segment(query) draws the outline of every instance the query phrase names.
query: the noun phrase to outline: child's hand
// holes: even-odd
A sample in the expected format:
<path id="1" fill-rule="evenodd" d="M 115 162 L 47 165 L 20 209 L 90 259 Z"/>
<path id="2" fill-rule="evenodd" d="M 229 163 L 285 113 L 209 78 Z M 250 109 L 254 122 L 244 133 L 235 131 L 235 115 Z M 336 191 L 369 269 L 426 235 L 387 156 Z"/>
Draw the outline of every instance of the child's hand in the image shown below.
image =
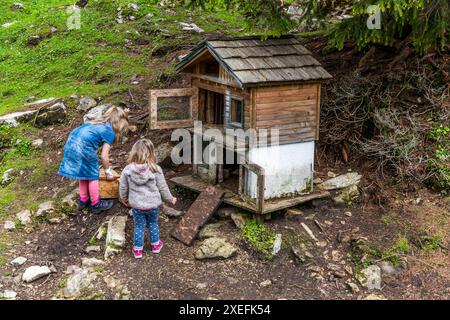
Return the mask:
<path id="1" fill-rule="evenodd" d="M 105 173 L 107 180 L 113 180 L 114 178 L 114 176 L 111 169 L 109 168 L 107 169 L 105 169 Z"/>
<path id="2" fill-rule="evenodd" d="M 177 198 L 175 197 L 173 197 L 171 203 L 173 205 L 175 205 L 177 202 Z"/>

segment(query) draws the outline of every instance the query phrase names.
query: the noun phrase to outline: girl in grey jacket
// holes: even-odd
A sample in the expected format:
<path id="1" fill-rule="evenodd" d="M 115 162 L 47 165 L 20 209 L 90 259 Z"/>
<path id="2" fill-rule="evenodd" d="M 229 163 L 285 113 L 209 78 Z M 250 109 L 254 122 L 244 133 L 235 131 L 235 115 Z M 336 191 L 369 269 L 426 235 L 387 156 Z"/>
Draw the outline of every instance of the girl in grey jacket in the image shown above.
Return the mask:
<path id="1" fill-rule="evenodd" d="M 158 223 L 159 207 L 163 200 L 168 203 L 175 204 L 177 200 L 171 193 L 166 182 L 162 169 L 157 165 L 153 142 L 147 139 L 141 139 L 135 143 L 131 151 L 128 161 L 129 165 L 126 166 L 121 175 L 119 188 L 121 201 L 132 209 L 134 220 L 134 242 L 133 253 L 136 258 L 142 258 L 146 226 L 148 226 L 150 235 L 152 253 L 159 253 L 163 246 L 163 242 L 159 238 L 159 228 Z"/>

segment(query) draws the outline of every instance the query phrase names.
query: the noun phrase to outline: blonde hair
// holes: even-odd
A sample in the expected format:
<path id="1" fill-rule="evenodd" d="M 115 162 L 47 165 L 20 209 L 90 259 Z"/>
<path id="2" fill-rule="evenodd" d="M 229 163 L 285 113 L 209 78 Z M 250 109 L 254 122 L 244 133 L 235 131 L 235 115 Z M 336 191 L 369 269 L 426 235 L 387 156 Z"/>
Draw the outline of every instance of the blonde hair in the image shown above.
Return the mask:
<path id="1" fill-rule="evenodd" d="M 128 163 L 144 164 L 147 163 L 151 171 L 155 174 L 158 170 L 157 161 L 154 149 L 153 143 L 148 139 L 140 139 L 133 145 L 132 149 L 128 158 Z"/>
<path id="2" fill-rule="evenodd" d="M 90 121 L 91 123 L 96 124 L 100 124 L 109 122 L 111 125 L 115 133 L 115 142 L 117 142 L 122 134 L 128 129 L 129 122 L 128 121 L 128 115 L 129 109 L 123 109 L 119 107 L 114 106 L 111 107 L 98 119 Z"/>

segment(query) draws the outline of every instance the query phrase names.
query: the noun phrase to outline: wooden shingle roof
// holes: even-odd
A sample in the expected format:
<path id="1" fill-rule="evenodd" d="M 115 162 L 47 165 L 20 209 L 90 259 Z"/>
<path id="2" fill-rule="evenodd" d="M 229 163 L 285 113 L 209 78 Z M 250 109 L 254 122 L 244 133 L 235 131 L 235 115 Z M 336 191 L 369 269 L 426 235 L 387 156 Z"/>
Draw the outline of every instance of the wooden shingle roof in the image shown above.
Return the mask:
<path id="1" fill-rule="evenodd" d="M 242 38 L 211 40 L 205 40 L 197 46 L 186 56 L 182 60 L 177 66 L 177 70 L 181 71 L 207 49 L 211 54 L 238 82 L 242 87 L 273 83 L 315 81 L 330 79 L 332 77 L 300 42 L 295 36 L 282 38 L 262 40 L 259 38 Z"/>

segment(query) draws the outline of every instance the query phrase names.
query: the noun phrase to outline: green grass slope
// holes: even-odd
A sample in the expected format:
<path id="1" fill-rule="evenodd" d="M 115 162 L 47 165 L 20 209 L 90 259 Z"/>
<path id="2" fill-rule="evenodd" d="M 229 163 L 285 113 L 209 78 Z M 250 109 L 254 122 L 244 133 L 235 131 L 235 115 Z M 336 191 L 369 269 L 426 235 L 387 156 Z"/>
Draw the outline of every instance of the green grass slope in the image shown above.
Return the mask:
<path id="1" fill-rule="evenodd" d="M 152 53 L 164 47 L 188 44 L 200 40 L 203 35 L 193 34 L 182 30 L 179 22 L 195 23 L 209 33 L 218 32 L 232 34 L 238 33 L 242 24 L 239 18 L 219 9 L 214 12 L 192 11 L 180 6 L 160 6 L 159 1 L 145 0 L 90 0 L 88 5 L 81 11 L 81 29 L 68 30 L 67 21 L 73 13 L 67 12 L 67 7 L 74 4 L 75 0 L 5 0 L 0 3 L 0 115 L 22 107 L 24 98 L 34 96 L 38 99 L 52 97 L 65 97 L 75 93 L 81 95 L 90 95 L 96 97 L 104 97 L 121 90 L 125 91 L 131 86 L 130 79 L 135 74 L 148 80 L 156 70 L 149 67 L 156 65 Z M 122 8 L 124 24 L 116 23 L 118 7 Z M 25 9 L 13 9 L 13 2 L 21 2 Z M 140 7 L 137 12 L 126 6 L 132 2 Z M 41 38 L 33 44 L 33 36 Z M 135 16 L 135 20 L 131 21 L 128 16 Z M 1 25 L 14 23 L 6 27 Z"/>

